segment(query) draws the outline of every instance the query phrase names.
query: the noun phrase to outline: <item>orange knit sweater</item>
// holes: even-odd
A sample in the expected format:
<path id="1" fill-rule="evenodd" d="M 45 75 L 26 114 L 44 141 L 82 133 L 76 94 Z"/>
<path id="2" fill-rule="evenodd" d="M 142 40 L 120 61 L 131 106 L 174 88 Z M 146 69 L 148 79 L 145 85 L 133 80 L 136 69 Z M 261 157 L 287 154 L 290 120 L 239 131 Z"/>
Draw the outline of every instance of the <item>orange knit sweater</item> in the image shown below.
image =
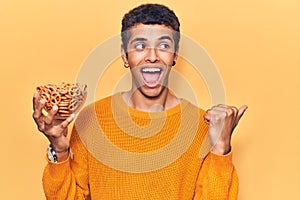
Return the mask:
<path id="1" fill-rule="evenodd" d="M 148 113 L 136 110 L 127 106 L 123 100 L 120 93 L 106 98 L 88 106 L 81 112 L 76 121 L 71 135 L 70 144 L 74 157 L 69 157 L 66 161 L 58 163 L 49 162 L 45 168 L 43 176 L 43 186 L 47 199 L 73 199 L 114 200 L 169 200 L 211 200 L 237 199 L 238 187 L 238 178 L 232 162 L 232 153 L 223 156 L 207 151 L 205 147 L 206 135 L 208 127 L 203 121 L 204 111 L 197 108 L 185 100 L 175 107 L 163 112 Z"/>

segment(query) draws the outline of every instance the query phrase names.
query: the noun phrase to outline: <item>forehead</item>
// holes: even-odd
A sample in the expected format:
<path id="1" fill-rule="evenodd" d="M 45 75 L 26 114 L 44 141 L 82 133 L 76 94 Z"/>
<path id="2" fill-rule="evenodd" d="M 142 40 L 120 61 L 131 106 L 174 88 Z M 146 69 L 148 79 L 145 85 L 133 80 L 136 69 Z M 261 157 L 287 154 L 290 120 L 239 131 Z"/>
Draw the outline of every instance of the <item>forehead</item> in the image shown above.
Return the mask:
<path id="1" fill-rule="evenodd" d="M 173 34 L 174 30 L 171 28 L 164 25 L 152 24 L 147 25 L 143 24 L 139 24 L 135 26 L 131 28 L 130 27 L 129 33 L 130 31 L 130 36 L 129 40 L 131 40 L 137 38 L 137 37 L 142 38 L 149 39 L 149 40 L 161 38 L 159 37 L 164 36 L 168 36 L 173 39 Z"/>

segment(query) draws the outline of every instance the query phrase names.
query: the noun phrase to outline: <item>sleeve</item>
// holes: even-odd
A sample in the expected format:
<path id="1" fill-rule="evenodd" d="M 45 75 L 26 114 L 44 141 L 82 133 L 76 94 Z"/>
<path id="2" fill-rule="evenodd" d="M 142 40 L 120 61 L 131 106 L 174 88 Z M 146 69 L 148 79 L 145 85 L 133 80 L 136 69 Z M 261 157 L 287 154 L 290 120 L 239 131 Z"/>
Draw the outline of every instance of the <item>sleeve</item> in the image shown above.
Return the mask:
<path id="1" fill-rule="evenodd" d="M 238 193 L 238 179 L 236 171 L 232 162 L 232 152 L 225 155 L 218 155 L 210 152 L 204 160 L 201 168 L 199 174 L 198 179 L 196 185 L 194 200 L 236 200 Z"/>
<path id="2" fill-rule="evenodd" d="M 88 166 L 87 151 L 80 139 L 74 127 L 70 139 L 70 146 L 73 154 L 73 158 L 70 157 L 65 161 L 57 163 L 48 162 L 47 166 L 45 167 L 42 180 L 43 180 L 43 184 L 44 192 L 46 196 L 47 200 L 54 200 L 58 199 L 75 200 L 75 199 L 82 200 L 87 199 L 89 195 L 89 189 L 88 182 L 89 184 L 88 175 Z"/>

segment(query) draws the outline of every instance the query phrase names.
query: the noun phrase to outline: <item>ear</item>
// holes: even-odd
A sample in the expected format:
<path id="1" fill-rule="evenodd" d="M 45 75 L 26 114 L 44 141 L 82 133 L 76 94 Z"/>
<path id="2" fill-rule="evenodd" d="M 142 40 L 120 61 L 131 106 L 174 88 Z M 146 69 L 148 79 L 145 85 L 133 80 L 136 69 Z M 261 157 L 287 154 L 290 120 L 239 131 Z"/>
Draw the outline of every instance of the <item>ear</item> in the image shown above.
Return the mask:
<path id="1" fill-rule="evenodd" d="M 176 61 L 177 61 L 178 57 L 178 52 L 177 50 L 174 54 L 174 56 L 173 60 Z"/>
<path id="2" fill-rule="evenodd" d="M 177 61 L 178 56 L 178 52 L 176 51 L 174 54 L 174 61 Z"/>
<path id="3" fill-rule="evenodd" d="M 121 48 L 121 56 L 124 63 L 128 63 L 127 55 L 123 45 L 122 43 Z"/>

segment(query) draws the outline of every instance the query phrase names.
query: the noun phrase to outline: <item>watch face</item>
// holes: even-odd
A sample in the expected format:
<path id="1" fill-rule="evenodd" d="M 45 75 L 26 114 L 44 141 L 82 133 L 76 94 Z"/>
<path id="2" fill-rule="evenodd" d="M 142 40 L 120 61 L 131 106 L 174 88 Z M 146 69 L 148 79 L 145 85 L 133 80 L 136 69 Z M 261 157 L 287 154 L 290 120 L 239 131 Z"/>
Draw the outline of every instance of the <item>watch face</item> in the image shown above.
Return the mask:
<path id="1" fill-rule="evenodd" d="M 57 162 L 57 156 L 53 148 L 52 147 L 48 147 L 47 149 L 47 153 L 49 161 L 53 162 Z"/>

